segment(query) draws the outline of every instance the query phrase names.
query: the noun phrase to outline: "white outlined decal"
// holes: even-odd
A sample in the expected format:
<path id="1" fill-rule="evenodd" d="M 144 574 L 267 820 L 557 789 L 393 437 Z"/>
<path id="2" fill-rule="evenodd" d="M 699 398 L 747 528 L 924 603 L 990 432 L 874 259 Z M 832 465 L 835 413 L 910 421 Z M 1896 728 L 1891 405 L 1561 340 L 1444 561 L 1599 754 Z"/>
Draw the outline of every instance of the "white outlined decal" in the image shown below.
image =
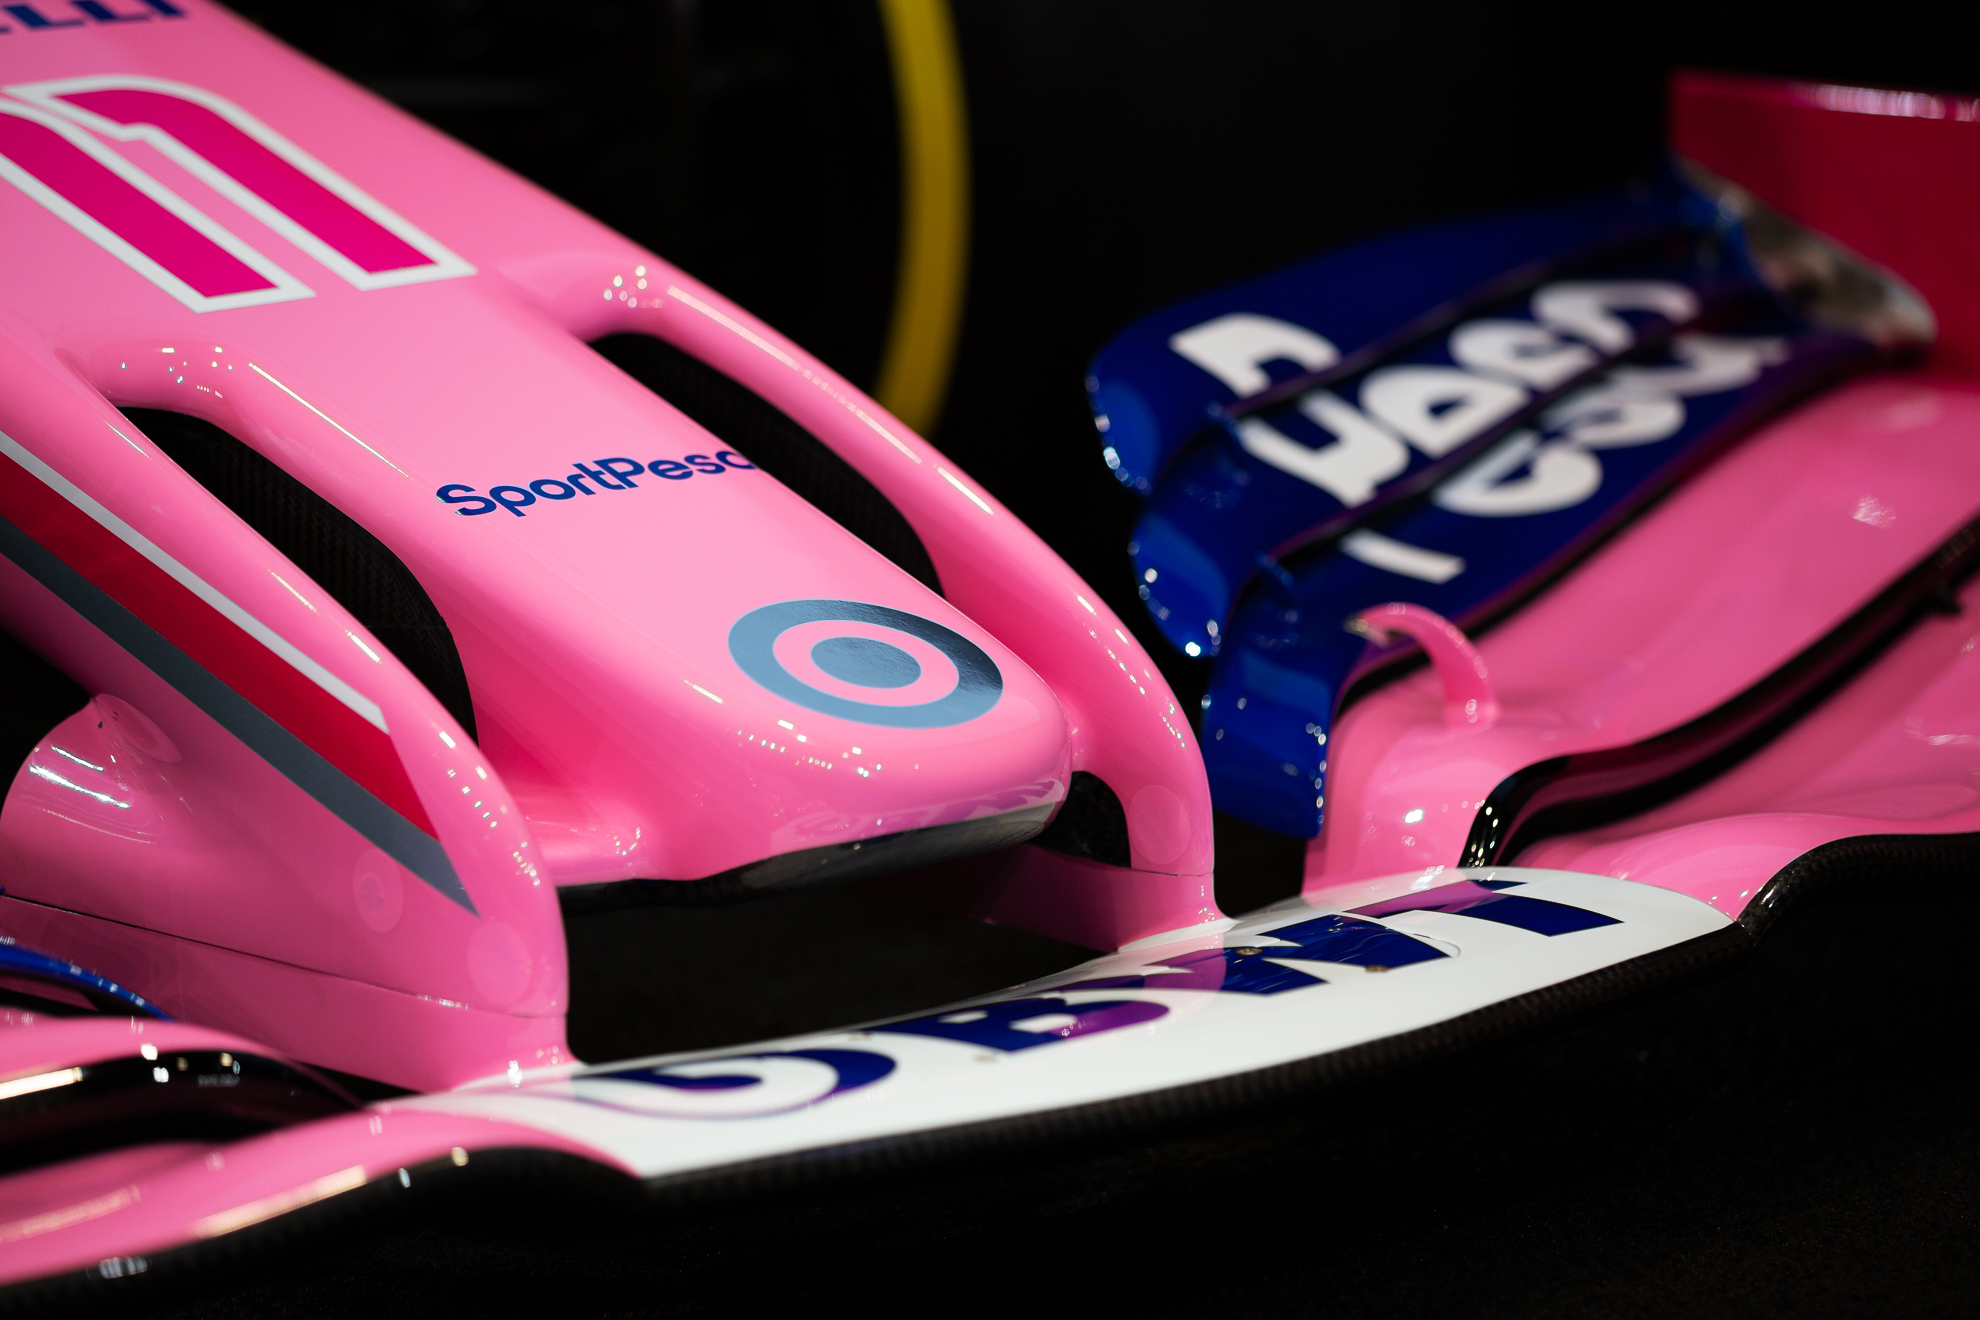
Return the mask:
<path id="1" fill-rule="evenodd" d="M 474 266 L 241 107 L 209 91 L 169 80 L 132 75 L 99 75 L 10 86 L 5 90 L 27 102 L 118 141 L 144 141 L 355 287 L 368 290 L 475 274 Z"/>
<path id="2" fill-rule="evenodd" d="M 214 311 L 312 297 L 314 291 L 137 166 L 69 120 L 39 108 L 0 101 L 0 177 L 193 311 Z"/>

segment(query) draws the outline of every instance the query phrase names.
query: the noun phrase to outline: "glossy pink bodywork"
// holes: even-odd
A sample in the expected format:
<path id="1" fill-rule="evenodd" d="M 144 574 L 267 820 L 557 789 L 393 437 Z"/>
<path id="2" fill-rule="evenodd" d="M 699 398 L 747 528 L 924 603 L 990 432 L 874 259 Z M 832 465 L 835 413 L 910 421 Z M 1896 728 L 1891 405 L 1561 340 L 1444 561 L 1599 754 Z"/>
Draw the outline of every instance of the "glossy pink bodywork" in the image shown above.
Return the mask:
<path id="1" fill-rule="evenodd" d="M 34 579 L 0 561 L 0 623 L 164 736 L 162 757 L 104 725 L 96 704 L 54 731 L 17 775 L 0 820 L 0 929 L 134 986 L 174 1015 L 239 1030 L 297 1058 L 425 1089 L 564 1058 L 565 951 L 555 885 L 637 878 L 694 880 L 771 856 L 1058 802 L 1074 769 L 1098 774 L 1127 807 L 1133 866 L 1089 885 L 1079 935 L 1109 946 L 1201 916 L 1211 863 L 1209 797 L 1193 733 L 1147 656 L 1090 588 L 954 464 L 805 352 L 691 277 L 207 4 L 187 3 L 184 17 L 53 30 L 0 50 L 16 170 L 41 170 L 162 261 L 168 275 L 148 275 L 20 181 L 0 182 L 0 225 L 35 257 L 0 272 L 0 432 L 378 711 L 397 761 L 475 910 L 450 900 L 335 817 Z M 174 409 L 218 423 L 356 518 L 413 569 L 452 629 L 473 691 L 479 744 L 345 611 L 153 447 L 114 406 Z M 1003 677 L 1002 698 L 985 714 L 949 728 L 891 728 L 798 708 L 744 675 L 726 647 L 730 625 L 759 605 L 810 598 L 867 602 L 931 619 L 984 649 Z M 896 504 L 925 543 L 944 585 L 938 597 L 760 471 L 706 461 L 722 444 L 598 356 L 583 341 L 617 331 L 664 338 L 748 385 L 833 447 Z M 443 486 L 526 488 L 609 456 L 672 460 L 705 456 L 693 479 L 650 477 L 472 517 L 435 496 Z M 363 214 L 200 105 L 230 103 L 361 192 Z M 205 239 L 112 177 L 134 165 L 234 239 Z"/>
<path id="2" fill-rule="evenodd" d="M 1435 673 L 1419 673 L 1348 709 L 1335 732 L 1328 821 L 1308 853 L 1306 892 L 1314 895 L 1369 876 L 1455 864 L 1481 801 L 1508 774 L 1558 754 L 1632 744 L 1687 722 L 1779 667 L 1980 514 L 1980 315 L 1980 264 L 1963 232 L 1980 157 L 1980 126 L 1933 97 L 1682 75 L 1672 89 L 1675 149 L 1908 280 L 1935 308 L 1942 334 L 1923 367 L 1856 380 L 1771 424 L 1694 478 L 1555 587 L 1477 642 L 1501 709 L 1490 727 L 1460 728 L 1441 718 L 1442 687 Z M 1850 835 L 1980 829 L 1967 747 L 1980 721 L 1971 668 L 1972 625 L 1932 618 L 1761 755 L 1662 809 L 1597 832 L 1542 841 L 1514 861 L 1639 879 L 1681 891 L 1737 915 L 1775 871 L 1811 847 Z"/>
<path id="3" fill-rule="evenodd" d="M 1500 709 L 1484 657 L 1457 626 L 1426 608 L 1401 602 L 1392 602 L 1358 615 L 1349 625 L 1366 634 L 1377 646 L 1386 646 L 1403 637 L 1416 643 L 1422 650 L 1442 691 L 1446 723 L 1456 730 L 1487 728 L 1498 720 Z"/>
<path id="4" fill-rule="evenodd" d="M 378 1106 L 243 1140 L 228 1142 L 170 1142 L 127 1147 L 0 1179 L 0 1282 L 79 1269 L 112 1279 L 147 1271 L 150 1253 L 239 1231 L 284 1213 L 376 1182 L 410 1187 L 419 1166 L 467 1164 L 470 1152 L 509 1147 L 574 1153 L 611 1166 L 603 1154 L 535 1130 L 494 1122 Z M 260 1046 L 229 1033 L 175 1023 L 132 1019 L 54 1019 L 0 1009 L 0 1079 L 130 1056 L 147 1044 L 167 1063 L 175 1050 L 266 1052 Z"/>
<path id="5" fill-rule="evenodd" d="M 1970 441 L 1980 423 L 1980 391 L 1938 381 L 1878 377 L 1843 387 L 1770 426 L 1702 473 L 1557 586 L 1477 642 L 1495 684 L 1500 716 L 1489 724 L 1464 727 L 1444 718 L 1443 686 L 1434 671 L 1413 676 L 1350 708 L 1336 729 L 1328 823 L 1309 855 L 1309 884 L 1456 863 L 1481 802 L 1507 775 L 1554 756 L 1638 742 L 1688 722 L 1778 668 L 1980 513 L 1980 453 Z"/>
<path id="6" fill-rule="evenodd" d="M 1678 149 L 1910 279 L 1937 311 L 1944 337 L 1924 370 L 1858 381 L 1775 423 L 1700 475 L 1538 601 L 1470 647 L 1421 616 L 1400 617 L 1448 663 L 1386 688 L 1350 710 L 1335 733 L 1328 826 L 1309 854 L 1308 894 L 1351 895 L 1379 874 L 1452 865 L 1478 800 L 1509 772 L 1565 750 L 1619 745 L 1659 733 L 1717 703 L 1800 649 L 1980 511 L 1980 466 L 1969 439 L 1980 424 L 1980 262 L 1966 235 L 1980 158 L 1980 123 L 1900 115 L 1883 95 L 1691 78 L 1676 84 L 1674 116 Z M 994 505 L 955 518 L 958 486 L 929 472 L 943 461 L 778 339 L 679 277 L 636 307 L 607 277 L 634 259 L 598 233 L 591 249 L 502 266 L 503 313 L 531 326 L 545 312 L 579 335 L 636 324 L 695 345 L 839 444 L 915 519 L 957 604 L 1011 645 L 1050 686 L 1075 731 L 1107 719 L 1140 729 L 1173 720 L 1171 739 L 1072 741 L 1066 760 L 1123 785 L 1139 867 L 1171 867 L 1168 880 L 1061 858 L 1033 869 L 1014 865 L 1023 850 L 958 868 L 975 908 L 1048 929 L 1151 933 L 1206 909 L 1197 861 L 1208 862 L 1193 779 L 1158 774 L 1172 753 L 1194 762 L 1187 730 L 1110 616 Z M 1980 829 L 1978 588 L 1966 589 L 1966 618 L 1927 619 L 1799 725 L 1721 778 L 1639 819 L 1533 847 L 1519 862 L 1601 872 L 1670 887 L 1734 913 L 1787 861 L 1824 841 L 1856 834 Z M 513 1143 L 576 1150 L 548 1134 L 382 1107 L 224 1147 L 141 1147 L 0 1181 L 0 1281 L 77 1268 L 123 1272 L 139 1256 L 394 1173 L 396 1165 Z M 100 952 L 106 973 L 158 954 L 146 935 L 49 914 L 46 937 Z M 53 1050 L 0 1031 L 0 1078 L 91 1052 L 132 1023 L 86 1022 Z M 200 564 L 247 597 L 266 568 L 241 542 Z M 388 664 L 378 691 L 439 730 L 459 734 Z M 559 766 L 528 779 L 496 761 L 487 794 L 506 781 L 532 786 L 485 799 L 519 813 Z M 998 571 L 984 544 L 1023 548 L 1036 593 Z M 358 982 L 289 968 L 295 984 L 267 981 L 269 998 Z M 538 889 L 492 864 L 469 877 L 476 894 Z M 1112 652 L 1111 686 L 1083 688 L 1065 673 L 1093 663 L 1095 646 Z M 422 138 L 423 161 L 446 178 L 466 177 L 456 149 Z M 335 626 L 280 614 L 284 627 L 337 655 Z M 491 271 L 471 216 L 447 241 Z M 426 197 L 416 173 L 378 167 L 403 197 Z M 573 821 L 568 857 L 611 855 Z M 424 794 L 443 833 L 456 828 L 443 790 Z M 346 389 L 333 371 L 297 391 Z M 382 108 L 364 106 L 374 123 L 408 132 Z M 1486 718 L 1457 720 L 1467 690 Z M 935 608 L 894 581 L 895 599 Z M 406 922 L 425 887 L 407 883 Z M 50 621 L 46 650 L 69 645 Z M 491 710 L 490 729 L 524 719 Z M 253 597 L 275 617 L 278 596 Z"/>

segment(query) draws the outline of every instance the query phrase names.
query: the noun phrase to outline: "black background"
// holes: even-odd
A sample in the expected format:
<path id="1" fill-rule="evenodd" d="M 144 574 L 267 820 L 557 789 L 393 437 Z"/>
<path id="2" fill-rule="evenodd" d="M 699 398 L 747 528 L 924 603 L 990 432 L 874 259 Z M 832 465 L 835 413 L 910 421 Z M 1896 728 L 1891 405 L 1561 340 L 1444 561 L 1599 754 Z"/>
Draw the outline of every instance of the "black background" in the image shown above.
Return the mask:
<path id="1" fill-rule="evenodd" d="M 148 1299 L 149 1308 L 185 1315 L 743 1314 L 840 1309 L 1025 1314 L 1929 1314 L 1975 1310 L 1980 1131 L 1965 1067 L 1979 1003 L 1960 893 L 1868 892 L 1794 920 L 1743 970 L 1586 1024 L 1270 1113 L 786 1198 L 603 1219 L 525 1188 L 490 1188 Z M 1163 302 L 1392 226 L 1555 195 L 1630 175 L 1660 149 L 1663 81 L 1679 65 L 1945 90 L 1980 91 L 1976 21 L 1903 6 L 1452 4 L 957 0 L 975 169 L 970 296 L 955 385 L 933 439 L 1071 560 L 1127 620 L 1140 621 L 1122 550 L 1135 506 L 1100 466 L 1081 388 L 1084 363 L 1113 330 Z M 244 12 L 286 40 L 644 242 L 742 302 L 865 386 L 874 376 L 892 291 L 897 198 L 893 113 L 882 34 L 870 0 L 559 0 L 351 0 L 333 5 L 247 4 Z M 751 944 L 745 962 L 784 975 L 797 936 Z M 1200 680 L 1178 663 L 1171 677 L 1186 694 Z"/>
<path id="2" fill-rule="evenodd" d="M 1585 4 L 1170 0 L 959 0 L 954 7 L 967 87 L 975 198 L 967 316 L 952 393 L 931 438 L 1059 550 L 1141 635 L 1191 709 L 1204 677 L 1145 626 L 1123 552 L 1137 504 L 1102 467 L 1082 388 L 1085 363 L 1116 329 L 1172 300 L 1395 226 L 1556 196 L 1630 177 L 1661 151 L 1664 83 L 1671 68 L 1689 66 L 1934 89 L 1980 91 L 1980 19 L 1882 5 L 1847 15 L 1755 2 L 1606 9 Z M 347 0 L 336 4 L 249 4 L 242 10 L 274 33 L 645 243 L 768 320 L 863 387 L 873 384 L 891 303 L 898 200 L 892 93 L 881 27 L 871 0 Z"/>

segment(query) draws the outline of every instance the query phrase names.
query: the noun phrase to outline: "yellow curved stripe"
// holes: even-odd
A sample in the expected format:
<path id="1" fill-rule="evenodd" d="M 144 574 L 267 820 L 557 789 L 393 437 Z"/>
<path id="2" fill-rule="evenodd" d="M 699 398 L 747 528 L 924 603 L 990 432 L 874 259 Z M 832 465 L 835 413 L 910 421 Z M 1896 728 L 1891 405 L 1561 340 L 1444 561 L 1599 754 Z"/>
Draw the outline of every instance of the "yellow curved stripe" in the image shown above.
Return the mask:
<path id="1" fill-rule="evenodd" d="M 939 418 L 952 371 L 965 294 L 970 210 L 968 145 L 962 74 L 947 0 L 878 0 L 891 58 L 897 98 L 901 154 L 901 237 L 894 307 L 875 394 L 888 410 L 917 432 L 927 433 Z"/>

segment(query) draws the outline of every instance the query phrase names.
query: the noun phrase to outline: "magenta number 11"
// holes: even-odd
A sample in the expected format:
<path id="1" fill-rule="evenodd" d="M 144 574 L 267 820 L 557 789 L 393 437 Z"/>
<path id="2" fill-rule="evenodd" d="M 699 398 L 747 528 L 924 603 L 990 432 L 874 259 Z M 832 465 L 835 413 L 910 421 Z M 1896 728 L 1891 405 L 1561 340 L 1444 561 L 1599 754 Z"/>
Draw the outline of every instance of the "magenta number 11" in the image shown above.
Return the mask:
<path id="1" fill-rule="evenodd" d="M 0 176 L 188 307 L 209 311 L 313 296 L 309 287 L 122 155 L 109 141 L 147 143 L 321 265 L 358 288 L 369 289 L 472 274 L 473 266 L 231 101 L 188 85 L 134 76 L 106 76 L 10 86 L 14 100 L 0 100 Z"/>

